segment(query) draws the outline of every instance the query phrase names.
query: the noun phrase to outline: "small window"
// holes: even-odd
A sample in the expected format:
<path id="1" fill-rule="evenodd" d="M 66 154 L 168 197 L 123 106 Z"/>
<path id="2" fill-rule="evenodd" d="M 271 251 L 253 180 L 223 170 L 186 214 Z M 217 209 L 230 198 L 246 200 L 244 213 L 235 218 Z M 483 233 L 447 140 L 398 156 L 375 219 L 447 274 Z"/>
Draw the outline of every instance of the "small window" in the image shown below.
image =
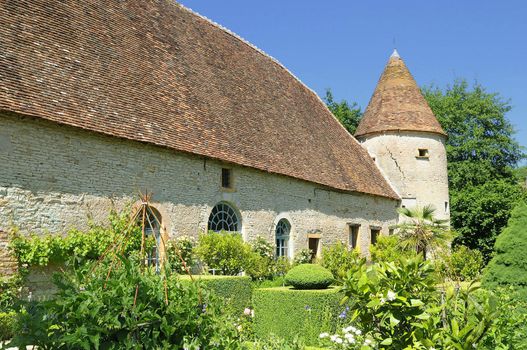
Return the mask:
<path id="1" fill-rule="evenodd" d="M 448 201 L 445 201 L 444 203 L 445 213 L 448 213 L 449 209 L 449 205 Z"/>
<path id="2" fill-rule="evenodd" d="M 394 230 L 395 229 L 391 228 L 389 230 L 389 236 L 393 235 L 394 234 Z"/>
<path id="3" fill-rule="evenodd" d="M 232 189 L 233 188 L 232 179 L 232 169 L 224 168 L 222 168 L 221 178 L 221 182 L 222 188 L 228 189 Z"/>
<path id="4" fill-rule="evenodd" d="M 421 158 L 427 158 L 429 157 L 429 153 L 428 149 L 418 149 L 418 156 Z"/>
<path id="5" fill-rule="evenodd" d="M 349 247 L 353 249 L 357 248 L 357 247 L 359 232 L 360 225 L 358 224 L 348 224 L 349 226 L 349 236 L 348 243 Z"/>
<path id="6" fill-rule="evenodd" d="M 380 228 L 378 228 L 374 227 L 376 228 L 371 228 L 371 245 L 375 245 L 377 243 L 377 239 L 380 233 Z"/>

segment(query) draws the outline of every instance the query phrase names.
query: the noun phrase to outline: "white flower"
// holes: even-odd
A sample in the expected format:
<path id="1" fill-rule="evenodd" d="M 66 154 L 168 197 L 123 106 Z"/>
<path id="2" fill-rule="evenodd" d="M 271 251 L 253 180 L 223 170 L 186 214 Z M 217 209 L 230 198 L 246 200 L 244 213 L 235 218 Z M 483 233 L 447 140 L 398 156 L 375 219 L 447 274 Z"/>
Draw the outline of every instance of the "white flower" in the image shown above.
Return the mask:
<path id="1" fill-rule="evenodd" d="M 331 335 L 330 338 L 331 341 L 335 342 L 336 338 L 337 340 L 337 335 Z"/>
<path id="2" fill-rule="evenodd" d="M 243 328 L 242 329 L 242 325 L 239 325 L 235 328 L 237 328 L 237 330 L 241 332 Z"/>
<path id="3" fill-rule="evenodd" d="M 253 319 L 255 314 L 254 310 L 251 310 L 251 316 Z"/>
<path id="4" fill-rule="evenodd" d="M 381 296 L 380 301 L 381 305 L 385 303 L 386 303 L 386 299 L 382 297 Z"/>
<path id="5" fill-rule="evenodd" d="M 396 299 L 397 295 L 396 293 L 390 290 L 389 290 L 387 294 L 387 297 L 386 297 L 388 301 L 392 301 Z"/>
<path id="6" fill-rule="evenodd" d="M 251 314 L 251 309 L 249 308 L 245 308 L 244 311 L 244 315 L 248 315 L 247 316 Z"/>
<path id="7" fill-rule="evenodd" d="M 355 332 L 355 328 L 353 326 L 349 326 L 345 328 L 343 328 L 343 331 L 344 333 Z"/>
<path id="8" fill-rule="evenodd" d="M 357 335 L 361 335 L 362 334 L 361 330 L 357 329 L 355 331 L 356 336 Z"/>
<path id="9" fill-rule="evenodd" d="M 319 338 L 322 338 L 320 339 L 328 337 L 330 335 L 326 332 L 322 333 L 319 335 Z"/>
<path id="10" fill-rule="evenodd" d="M 342 338 L 338 337 L 335 339 L 335 342 L 338 344 L 342 344 L 343 342 Z"/>
<path id="11" fill-rule="evenodd" d="M 365 339 L 364 344 L 365 345 L 369 345 L 373 342 L 369 339 Z"/>
<path id="12" fill-rule="evenodd" d="M 353 344 L 355 343 L 355 339 L 353 335 L 349 333 L 345 334 L 344 336 L 349 343 Z"/>

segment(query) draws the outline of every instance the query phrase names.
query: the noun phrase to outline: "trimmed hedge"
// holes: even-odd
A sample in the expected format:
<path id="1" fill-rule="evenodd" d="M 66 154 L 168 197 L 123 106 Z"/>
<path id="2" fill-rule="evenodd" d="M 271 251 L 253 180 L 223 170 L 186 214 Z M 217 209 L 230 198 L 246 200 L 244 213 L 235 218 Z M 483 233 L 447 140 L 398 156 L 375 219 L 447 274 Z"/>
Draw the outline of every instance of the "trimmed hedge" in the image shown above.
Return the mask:
<path id="1" fill-rule="evenodd" d="M 8 340 L 12 338 L 14 336 L 16 324 L 16 313 L 14 312 L 0 312 L 0 341 L 4 340 Z"/>
<path id="2" fill-rule="evenodd" d="M 327 269 L 317 264 L 302 264 L 293 268 L 286 274 L 285 279 L 286 285 L 290 285 L 297 289 L 325 289 L 334 282 L 333 274 Z"/>
<path id="3" fill-rule="evenodd" d="M 239 316 L 243 313 L 244 309 L 251 306 L 252 292 L 251 278 L 248 276 L 198 275 L 193 275 L 193 278 L 200 281 L 202 286 L 212 291 L 224 300 L 226 313 L 235 316 Z M 190 283 L 190 277 L 187 275 L 181 275 L 180 278 L 183 283 Z"/>
<path id="4" fill-rule="evenodd" d="M 255 289 L 253 293 L 253 304 L 255 313 L 254 322 L 254 331 L 256 336 L 264 339 L 271 333 L 288 340 L 293 340 L 295 336 L 302 337 L 307 345 L 317 345 L 319 334 L 323 332 L 331 332 L 335 331 L 338 316 L 344 307 L 339 305 L 343 295 L 337 287 L 320 290 L 299 290 L 288 287 L 278 287 L 276 288 L 267 288 Z"/>

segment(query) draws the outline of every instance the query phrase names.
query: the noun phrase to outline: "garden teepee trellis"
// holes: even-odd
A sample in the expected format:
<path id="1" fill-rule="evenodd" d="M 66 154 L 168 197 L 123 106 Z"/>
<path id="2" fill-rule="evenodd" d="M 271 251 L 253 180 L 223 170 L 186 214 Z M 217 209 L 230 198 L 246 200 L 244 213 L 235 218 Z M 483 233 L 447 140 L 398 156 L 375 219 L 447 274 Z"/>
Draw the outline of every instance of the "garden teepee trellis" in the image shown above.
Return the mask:
<path id="1" fill-rule="evenodd" d="M 101 256 L 93 268 L 107 256 L 111 254 L 111 261 L 106 276 L 105 283 L 105 287 L 115 265 L 119 263 L 117 257 L 125 252 L 131 237 L 135 232 L 133 228 L 139 226 L 141 233 L 140 258 L 142 271 L 152 265 L 158 274 L 162 274 L 164 287 L 165 299 L 165 303 L 168 304 L 167 270 L 164 265 L 171 262 L 168 259 L 166 239 L 166 231 L 162 224 L 159 212 L 151 205 L 152 193 L 145 192 L 139 194 L 140 201 L 138 206 L 136 206 L 122 235 L 116 235 L 115 239 Z M 178 259 L 181 263 L 186 274 L 194 281 L 192 274 L 184 259 L 178 246 L 174 244 L 174 250 Z M 138 284 L 135 291 L 134 306 L 136 301 L 139 290 Z M 154 242 L 153 246 L 149 246 L 149 240 Z M 199 298 L 201 301 L 201 292 L 199 288 Z"/>

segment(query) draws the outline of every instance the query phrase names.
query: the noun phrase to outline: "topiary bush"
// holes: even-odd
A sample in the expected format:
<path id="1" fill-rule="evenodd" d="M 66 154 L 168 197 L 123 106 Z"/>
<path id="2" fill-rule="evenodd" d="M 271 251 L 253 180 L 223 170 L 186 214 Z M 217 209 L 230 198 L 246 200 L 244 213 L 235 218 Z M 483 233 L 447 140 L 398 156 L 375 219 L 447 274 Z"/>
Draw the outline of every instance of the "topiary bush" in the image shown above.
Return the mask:
<path id="1" fill-rule="evenodd" d="M 243 313 L 244 309 L 250 307 L 252 304 L 252 293 L 251 278 L 247 276 L 224 276 L 202 275 L 194 275 L 193 278 L 201 284 L 205 288 L 210 291 L 223 300 L 222 310 L 227 314 L 238 318 Z M 180 277 L 182 285 L 189 285 L 193 283 L 188 275 L 181 275 Z"/>
<path id="2" fill-rule="evenodd" d="M 302 339 L 307 345 L 317 345 L 320 332 L 335 330 L 338 318 L 345 306 L 340 306 L 340 301 L 343 296 L 337 287 L 320 290 L 299 290 L 288 287 L 279 287 L 275 288 L 267 288 L 255 289 L 253 293 L 254 318 L 253 329 L 257 338 L 266 339 L 271 333 L 287 340 L 298 338 Z"/>
<path id="3" fill-rule="evenodd" d="M 328 269 L 316 264 L 302 264 L 293 268 L 286 274 L 285 279 L 286 284 L 292 286 L 296 289 L 325 289 L 334 282 L 333 274 Z"/>

